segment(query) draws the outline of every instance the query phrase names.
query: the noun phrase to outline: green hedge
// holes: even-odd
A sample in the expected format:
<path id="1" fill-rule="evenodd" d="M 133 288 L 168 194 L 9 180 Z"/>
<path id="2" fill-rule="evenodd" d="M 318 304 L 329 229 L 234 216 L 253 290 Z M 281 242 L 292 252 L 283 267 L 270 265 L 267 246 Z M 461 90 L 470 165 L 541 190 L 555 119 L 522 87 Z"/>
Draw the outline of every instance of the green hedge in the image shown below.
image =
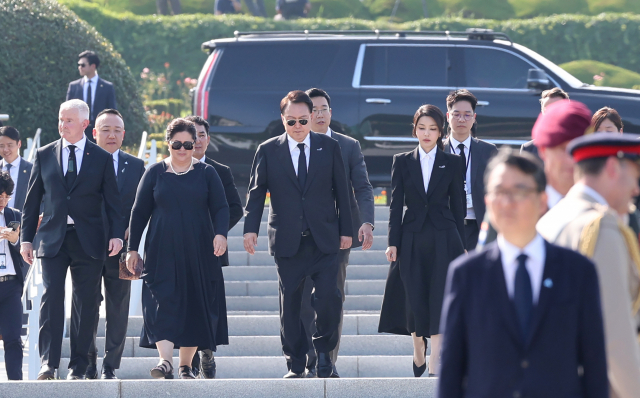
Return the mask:
<path id="1" fill-rule="evenodd" d="M 640 15 L 626 14 L 602 14 L 597 16 L 561 15 L 529 19 L 495 20 L 480 20 L 457 18 L 433 18 L 399 24 L 380 21 L 371 21 L 352 19 L 304 19 L 292 21 L 277 21 L 246 16 L 217 16 L 201 14 L 182 15 L 169 17 L 139 16 L 129 13 L 118 14 L 102 9 L 96 5 L 77 0 L 65 0 L 65 4 L 109 39 L 126 60 L 134 73 L 139 73 L 145 67 L 161 71 L 165 62 L 170 62 L 173 69 L 191 77 L 197 77 L 206 57 L 199 47 L 205 41 L 218 38 L 232 37 L 235 30 L 246 31 L 260 30 L 351 29 L 462 30 L 470 27 L 489 28 L 509 34 L 513 40 L 543 55 L 558 64 L 580 59 L 592 59 L 640 72 Z"/>
<path id="2" fill-rule="evenodd" d="M 138 141 L 142 131 L 147 128 L 146 118 L 135 80 L 121 57 L 107 40 L 84 21 L 79 20 L 75 14 L 55 1 L 47 0 L 0 0 L 0 25 L 2 33 L 0 40 L 0 113 L 8 113 L 11 117 L 9 124 L 19 129 L 24 137 L 33 136 L 37 128 L 42 128 L 42 140 L 44 144 L 59 138 L 57 123 L 59 106 L 65 99 L 68 83 L 79 78 L 77 70 L 77 55 L 87 48 L 97 52 L 101 59 L 100 76 L 114 83 L 118 104 L 126 122 L 126 144 L 130 145 Z"/>
<path id="3" fill-rule="evenodd" d="M 567 63 L 558 65 L 585 83 L 589 83 L 598 86 L 604 86 L 626 88 L 633 88 L 640 85 L 640 74 L 620 67 L 595 61 L 587 60 L 578 60 Z"/>

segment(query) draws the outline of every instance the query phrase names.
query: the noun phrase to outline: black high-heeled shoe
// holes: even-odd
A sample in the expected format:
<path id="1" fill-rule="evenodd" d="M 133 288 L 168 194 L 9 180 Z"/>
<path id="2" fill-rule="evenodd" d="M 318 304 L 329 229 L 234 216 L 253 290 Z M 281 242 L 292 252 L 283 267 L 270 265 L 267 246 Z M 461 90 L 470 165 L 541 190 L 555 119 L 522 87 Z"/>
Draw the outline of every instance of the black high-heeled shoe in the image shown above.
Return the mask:
<path id="1" fill-rule="evenodd" d="M 184 365 L 179 367 L 179 375 L 180 379 L 195 379 L 195 377 L 190 366 Z"/>
<path id="2" fill-rule="evenodd" d="M 426 358 L 427 346 L 427 340 L 424 336 L 423 339 L 424 343 L 425 349 L 424 347 L 425 358 L 425 362 L 422 366 L 418 367 L 415 363 L 416 362 L 412 361 L 413 367 L 414 376 L 416 377 L 420 377 L 425 373 L 427 366 Z"/>

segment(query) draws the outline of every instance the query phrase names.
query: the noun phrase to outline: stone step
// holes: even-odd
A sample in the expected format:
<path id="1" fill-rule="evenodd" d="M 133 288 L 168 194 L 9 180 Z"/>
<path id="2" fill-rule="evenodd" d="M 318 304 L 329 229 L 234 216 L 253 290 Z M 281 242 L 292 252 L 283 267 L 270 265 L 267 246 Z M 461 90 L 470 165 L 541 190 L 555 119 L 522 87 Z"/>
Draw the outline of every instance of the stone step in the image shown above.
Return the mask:
<path id="1" fill-rule="evenodd" d="M 242 236 L 228 236 L 228 251 L 244 251 L 244 242 Z M 386 250 L 387 246 L 387 238 L 386 234 L 381 236 L 374 236 L 373 244 L 371 250 Z M 266 235 L 262 235 L 258 237 L 258 243 L 257 250 L 264 251 L 268 250 L 268 239 Z M 359 248 L 355 248 L 352 250 L 362 250 Z"/>
<path id="2" fill-rule="evenodd" d="M 377 335 L 345 335 L 341 337 L 340 354 L 346 356 L 389 355 L 393 356 L 412 355 L 413 350 L 411 336 L 379 334 Z M 230 336 L 228 345 L 218 346 L 217 356 L 228 357 L 235 357 L 244 356 L 257 357 L 282 356 L 282 346 L 280 336 Z M 122 358 L 135 357 L 159 357 L 156 349 L 143 348 L 139 346 L 140 337 L 127 337 Z M 70 355 L 69 338 L 64 338 L 62 347 L 61 356 L 67 359 Z M 99 356 L 104 356 L 105 337 L 98 337 L 96 341 Z M 178 351 L 174 349 L 174 356 L 178 356 Z"/>
<path id="3" fill-rule="evenodd" d="M 278 294 L 278 281 L 225 281 L 225 292 L 227 297 L 232 296 L 272 296 Z M 382 295 L 384 291 L 386 281 L 382 280 L 348 280 L 345 285 L 345 293 L 348 295 Z"/>
<path id="4" fill-rule="evenodd" d="M 62 380 L 33 382 L 27 381 L 13 381 L 2 385 L 3 396 L 14 398 L 54 397 L 77 398 L 95 397 L 106 398 L 148 398 L 171 397 L 209 398 L 215 396 L 234 398 L 258 397 L 263 398 L 373 398 L 406 397 L 436 398 L 438 378 L 420 377 L 370 379 L 366 378 L 315 379 L 244 379 L 190 380 L 186 381 L 166 380 L 95 380 L 83 382 Z M 149 378 L 148 370 L 144 379 Z"/>
<path id="5" fill-rule="evenodd" d="M 268 251 L 257 251 L 252 256 L 243 250 L 241 251 L 231 251 L 228 253 L 230 266 L 252 266 L 256 265 L 275 266 L 274 257 L 270 255 Z M 385 250 L 369 250 L 365 251 L 360 249 L 352 250 L 349 259 L 349 265 L 383 265 L 388 264 L 385 253 Z"/>
<path id="6" fill-rule="evenodd" d="M 388 216 L 386 220 L 376 221 L 374 231 L 374 236 L 386 236 L 388 232 Z M 241 221 L 229 231 L 228 236 L 243 236 L 244 230 L 244 221 Z M 267 221 L 261 221 L 259 235 L 267 235 Z"/>
<path id="7" fill-rule="evenodd" d="M 279 311 L 279 301 L 278 296 L 230 296 L 226 298 L 227 306 L 227 310 L 232 311 Z M 347 295 L 343 307 L 346 310 L 360 310 L 369 311 L 380 310 L 382 303 L 383 295 Z"/>
<path id="8" fill-rule="evenodd" d="M 276 266 L 272 262 L 271 266 L 233 266 L 223 267 L 223 272 L 225 281 L 278 281 Z M 347 268 L 347 280 L 386 280 L 389 270 L 389 264 L 383 265 L 349 265 Z"/>
<path id="9" fill-rule="evenodd" d="M 341 377 L 350 378 L 358 377 L 377 378 L 402 377 L 413 377 L 412 365 L 413 359 L 412 355 L 405 356 L 340 356 L 336 364 L 337 369 Z M 287 372 L 286 360 L 282 356 L 262 357 L 228 357 L 220 356 L 216 358 L 217 370 L 217 378 L 226 379 L 282 378 Z M 120 379 L 151 379 L 149 371 L 158 364 L 158 358 L 122 358 L 120 369 L 115 372 Z M 61 378 L 65 378 L 68 372 L 68 358 L 62 358 L 60 364 L 59 373 Z M 174 376 L 178 371 L 178 358 L 174 356 Z M 220 395 L 213 385 L 210 393 L 215 391 L 216 395 Z M 100 368 L 102 360 L 98 358 L 98 368 Z M 402 395 L 390 394 L 389 396 L 404 396 Z M 189 396 L 183 393 L 178 396 Z M 253 395 L 242 395 L 248 397 Z"/>
<path id="10" fill-rule="evenodd" d="M 389 206 L 376 205 L 375 209 L 374 217 L 376 225 L 379 221 L 388 221 L 389 217 Z M 269 208 L 268 206 L 264 209 L 262 217 L 262 221 L 268 221 Z"/>

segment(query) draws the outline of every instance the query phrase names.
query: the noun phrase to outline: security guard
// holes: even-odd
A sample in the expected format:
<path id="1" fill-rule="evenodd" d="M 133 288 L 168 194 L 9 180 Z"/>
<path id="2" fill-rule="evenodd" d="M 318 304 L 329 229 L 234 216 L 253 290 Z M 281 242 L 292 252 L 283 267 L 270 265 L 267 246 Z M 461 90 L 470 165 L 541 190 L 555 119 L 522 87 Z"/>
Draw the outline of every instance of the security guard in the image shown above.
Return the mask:
<path id="1" fill-rule="evenodd" d="M 599 275 L 605 331 L 609 380 L 612 398 L 637 398 L 640 393 L 640 347 L 638 343 L 638 328 L 640 324 L 640 252 L 637 239 L 627 225 L 628 209 L 632 198 L 640 193 L 638 182 L 640 175 L 640 135 L 630 134 L 621 135 L 604 133 L 595 133 L 574 139 L 567 148 L 576 163 L 576 183 L 564 198 L 539 221 L 537 228 L 539 232 L 547 241 L 579 251 L 594 261 Z"/>

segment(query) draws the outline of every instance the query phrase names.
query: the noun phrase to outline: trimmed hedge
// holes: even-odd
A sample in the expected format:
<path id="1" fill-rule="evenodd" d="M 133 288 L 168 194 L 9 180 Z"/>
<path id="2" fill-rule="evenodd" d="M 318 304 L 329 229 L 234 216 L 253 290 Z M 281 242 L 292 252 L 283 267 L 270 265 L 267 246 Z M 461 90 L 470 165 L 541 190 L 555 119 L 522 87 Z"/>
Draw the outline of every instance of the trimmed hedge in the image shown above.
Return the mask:
<path id="1" fill-rule="evenodd" d="M 601 62 L 586 60 L 578 60 L 567 63 L 558 65 L 585 83 L 593 84 L 597 86 L 604 86 L 626 88 L 633 88 L 640 85 L 640 74 L 617 66 L 606 64 Z"/>
<path id="2" fill-rule="evenodd" d="M 65 99 L 68 83 L 79 78 L 77 70 L 77 55 L 87 48 L 97 52 L 101 59 L 100 76 L 114 83 L 117 101 L 126 123 L 126 145 L 138 143 L 141 133 L 148 126 L 136 82 L 122 58 L 108 41 L 94 29 L 57 1 L 45 0 L 0 0 L 0 24 L 2 31 L 0 42 L 0 113 L 8 113 L 11 119 L 8 124 L 16 127 L 25 138 L 33 136 L 37 128 L 42 128 L 42 145 L 59 138 L 57 123 L 59 106 Z"/>
<path id="3" fill-rule="evenodd" d="M 104 10 L 96 5 L 77 0 L 64 0 L 70 8 L 110 40 L 136 74 L 146 67 L 156 70 L 162 70 L 164 63 L 170 62 L 173 69 L 191 77 L 197 77 L 207 56 L 199 49 L 202 43 L 211 39 L 231 37 L 235 31 L 324 29 L 322 30 L 361 29 L 444 30 L 463 31 L 470 27 L 489 28 L 507 33 L 513 41 L 534 50 L 558 64 L 580 59 L 592 59 L 640 72 L 640 15 L 629 14 L 602 14 L 597 16 L 561 15 L 522 20 L 478 20 L 458 18 L 433 18 L 399 24 L 351 19 L 303 19 L 292 21 L 281 21 L 245 16 L 219 16 L 196 14 L 166 17 L 150 16 L 137 16 L 130 13 L 119 14 Z"/>

